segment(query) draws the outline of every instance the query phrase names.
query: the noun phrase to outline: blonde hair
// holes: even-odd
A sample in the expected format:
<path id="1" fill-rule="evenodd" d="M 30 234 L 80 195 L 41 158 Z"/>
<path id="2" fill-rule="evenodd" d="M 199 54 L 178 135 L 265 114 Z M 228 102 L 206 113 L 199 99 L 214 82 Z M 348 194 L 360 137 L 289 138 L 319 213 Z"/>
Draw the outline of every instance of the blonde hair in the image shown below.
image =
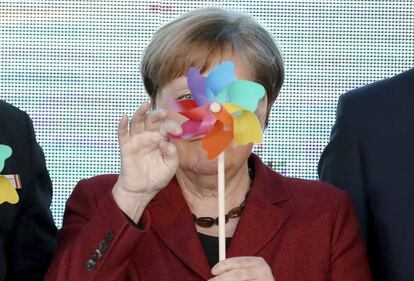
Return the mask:
<path id="1" fill-rule="evenodd" d="M 170 81 L 185 74 L 190 66 L 198 66 L 202 72 L 209 67 L 212 60 L 228 51 L 236 52 L 249 62 L 252 66 L 256 81 L 265 87 L 268 101 L 266 120 L 267 125 L 270 109 L 278 95 L 284 79 L 284 68 L 282 56 L 271 35 L 251 17 L 218 8 L 205 8 L 189 12 L 160 28 L 154 35 L 142 56 L 141 73 L 144 85 L 154 107 L 158 91 Z"/>

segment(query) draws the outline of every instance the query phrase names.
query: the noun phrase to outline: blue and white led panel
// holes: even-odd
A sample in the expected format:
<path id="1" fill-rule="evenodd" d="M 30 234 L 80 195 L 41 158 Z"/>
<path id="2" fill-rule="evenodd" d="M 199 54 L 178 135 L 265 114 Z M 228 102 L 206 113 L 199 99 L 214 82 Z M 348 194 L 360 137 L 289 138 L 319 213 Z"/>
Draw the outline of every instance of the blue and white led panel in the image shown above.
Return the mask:
<path id="1" fill-rule="evenodd" d="M 334 120 L 338 95 L 362 85 L 397 74 L 414 65 L 414 1 L 358 1 L 354 0 L 330 1 L 245 1 L 241 0 L 199 1 L 136 1 L 37 1 L 0 1 L 0 35 L 1 43 L 0 98 L 28 112 L 32 117 L 39 141 L 43 148 L 54 186 L 53 212 L 56 222 L 60 227 L 65 203 L 73 188 L 80 179 L 103 173 L 118 173 L 120 166 L 116 129 L 118 121 L 123 114 L 131 115 L 138 106 L 147 99 L 139 73 L 140 58 L 153 33 L 163 24 L 188 11 L 207 6 L 217 6 L 251 15 L 274 35 L 284 55 L 286 67 L 286 79 L 281 93 L 273 109 L 263 145 L 255 148 L 265 162 L 284 175 L 313 179 L 317 177 L 317 163 L 321 152 L 327 143 Z"/>

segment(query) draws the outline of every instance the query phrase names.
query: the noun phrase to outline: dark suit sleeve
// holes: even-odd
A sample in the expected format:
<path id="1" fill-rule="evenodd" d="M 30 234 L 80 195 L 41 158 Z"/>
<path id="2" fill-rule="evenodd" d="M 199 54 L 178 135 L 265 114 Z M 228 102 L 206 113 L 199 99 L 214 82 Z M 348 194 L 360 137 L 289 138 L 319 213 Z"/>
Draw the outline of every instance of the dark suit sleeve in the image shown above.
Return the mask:
<path id="1" fill-rule="evenodd" d="M 24 194 L 21 195 L 21 206 L 15 221 L 13 230 L 8 241 L 9 245 L 8 270 L 8 280 L 43 280 L 44 275 L 47 270 L 51 260 L 55 246 L 55 240 L 56 230 L 50 209 L 49 209 L 52 197 L 52 187 L 50 178 L 45 163 L 44 155 L 42 150 L 36 141 L 33 126 L 30 118 L 26 115 L 26 133 L 24 142 L 27 155 L 29 163 L 29 169 L 26 173 L 28 186 L 24 188 Z"/>
<path id="2" fill-rule="evenodd" d="M 358 138 L 358 133 L 355 126 L 358 120 L 353 111 L 353 105 L 349 96 L 346 94 L 339 98 L 336 120 L 332 130 L 330 140 L 321 157 L 318 168 L 318 173 L 321 180 L 332 184 L 348 192 L 349 193 L 360 222 L 362 235 L 365 242 L 367 241 L 368 223 L 369 214 L 367 201 L 364 184 L 363 159 L 360 150 Z"/>

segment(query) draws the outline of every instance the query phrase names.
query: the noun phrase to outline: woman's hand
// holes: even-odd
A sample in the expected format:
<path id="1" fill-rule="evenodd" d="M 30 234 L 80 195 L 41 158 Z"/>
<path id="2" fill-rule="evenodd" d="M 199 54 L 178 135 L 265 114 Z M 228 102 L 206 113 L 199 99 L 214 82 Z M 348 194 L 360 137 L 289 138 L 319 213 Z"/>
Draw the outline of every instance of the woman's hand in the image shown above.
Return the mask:
<path id="1" fill-rule="evenodd" d="M 133 221 L 138 222 L 146 206 L 156 194 L 158 192 L 167 185 L 176 172 L 179 162 L 176 148 L 174 144 L 168 141 L 168 134 L 177 135 L 181 134 L 182 130 L 180 126 L 175 122 L 166 120 L 167 114 L 166 110 L 159 110 L 152 112 L 148 112 L 149 108 L 149 103 L 144 103 L 135 113 L 130 121 L 128 130 L 128 117 L 124 116 L 119 123 L 118 128 L 118 136 L 121 155 L 121 171 L 118 180 L 114 186 L 112 191 L 115 200 L 118 205 Z"/>
<path id="2" fill-rule="evenodd" d="M 234 257 L 222 261 L 216 264 L 212 269 L 212 274 L 216 276 L 208 281 L 230 281 L 234 280 L 241 281 L 253 280 L 268 281 L 275 281 L 273 274 L 269 266 L 263 258 L 259 257 Z"/>

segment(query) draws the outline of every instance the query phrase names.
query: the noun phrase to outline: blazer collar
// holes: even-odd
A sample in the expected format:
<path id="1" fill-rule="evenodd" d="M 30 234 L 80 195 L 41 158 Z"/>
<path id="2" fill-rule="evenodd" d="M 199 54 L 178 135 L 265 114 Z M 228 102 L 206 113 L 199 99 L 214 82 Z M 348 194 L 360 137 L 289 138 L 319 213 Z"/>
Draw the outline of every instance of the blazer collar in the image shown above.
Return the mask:
<path id="1" fill-rule="evenodd" d="M 253 168 L 255 173 L 255 178 L 244 210 L 238 224 L 227 253 L 227 257 L 242 256 L 255 256 L 278 232 L 289 215 L 288 209 L 282 202 L 286 201 L 292 196 L 285 184 L 284 178 L 265 165 L 258 156 L 252 154 L 249 160 L 249 166 Z"/>
<path id="2" fill-rule="evenodd" d="M 255 170 L 255 177 L 243 212 L 227 252 L 227 257 L 242 256 L 254 256 L 276 235 L 288 216 L 288 211 L 279 204 L 289 199 L 290 193 L 285 184 L 283 178 L 265 165 L 258 156 L 252 154 L 249 160 L 249 165 Z M 183 262 L 201 277 L 207 280 L 211 277 L 210 268 L 196 230 L 191 212 L 183 196 L 177 180 L 174 178 L 167 187 L 160 191 L 150 204 L 148 209 L 151 215 L 152 228 L 171 251 Z"/>

